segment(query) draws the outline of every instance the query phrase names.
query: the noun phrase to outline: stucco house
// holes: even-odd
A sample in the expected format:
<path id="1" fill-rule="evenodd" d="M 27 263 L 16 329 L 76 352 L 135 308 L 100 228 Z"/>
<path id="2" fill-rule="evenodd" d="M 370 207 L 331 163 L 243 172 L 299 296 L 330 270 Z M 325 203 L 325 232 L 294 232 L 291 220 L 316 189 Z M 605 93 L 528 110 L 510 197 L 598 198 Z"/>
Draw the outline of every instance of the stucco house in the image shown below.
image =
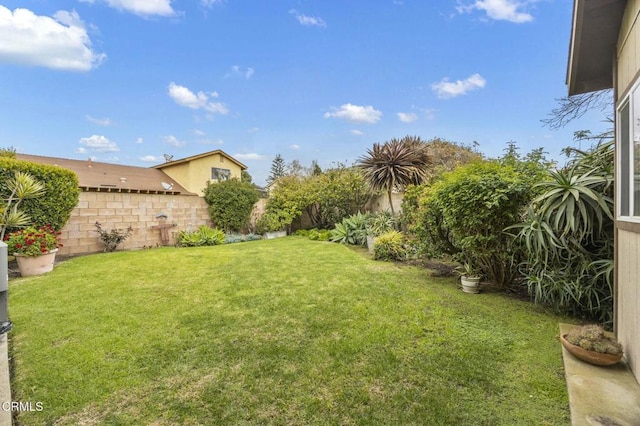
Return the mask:
<path id="1" fill-rule="evenodd" d="M 202 225 L 212 225 L 202 190 L 206 187 L 206 182 L 239 177 L 246 166 L 222 151 L 218 150 L 165 163 L 154 167 L 138 167 L 84 160 L 78 160 L 23 154 L 16 154 L 19 160 L 53 165 L 71 170 L 77 174 L 81 191 L 78 204 L 71 214 L 69 221 L 61 231 L 62 246 L 58 253 L 62 255 L 85 254 L 103 251 L 103 247 L 96 231 L 95 223 L 100 222 L 105 230 L 133 228 L 132 234 L 120 248 L 127 249 L 150 247 L 174 243 L 171 237 L 182 230 L 190 230 Z M 169 233 L 170 239 L 165 238 Z"/>
<path id="2" fill-rule="evenodd" d="M 615 212 L 615 326 L 615 333 L 625 348 L 625 357 L 636 378 L 640 378 L 640 24 L 637 20 L 640 15 L 640 0 L 574 0 L 574 11 L 567 78 L 569 96 L 610 88 L 614 88 L 616 145 L 615 184 L 616 193 Z"/>
<path id="3" fill-rule="evenodd" d="M 202 195 L 207 181 L 212 181 L 212 182 L 236 178 L 240 180 L 242 171 L 247 169 L 246 166 L 221 150 L 212 151 L 176 160 L 172 160 L 152 167 L 155 169 L 160 170 L 179 183 L 190 192 Z"/>

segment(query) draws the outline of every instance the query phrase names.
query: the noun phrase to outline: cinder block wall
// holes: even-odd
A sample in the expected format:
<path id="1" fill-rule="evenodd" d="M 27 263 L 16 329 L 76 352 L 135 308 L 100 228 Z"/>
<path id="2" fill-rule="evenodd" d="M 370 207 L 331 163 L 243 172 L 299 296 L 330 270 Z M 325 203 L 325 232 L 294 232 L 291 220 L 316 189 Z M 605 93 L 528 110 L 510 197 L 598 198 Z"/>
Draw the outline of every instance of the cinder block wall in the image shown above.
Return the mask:
<path id="1" fill-rule="evenodd" d="M 212 225 L 205 200 L 197 196 L 95 192 L 81 192 L 78 204 L 72 213 L 69 221 L 61 231 L 61 241 L 64 245 L 58 250 L 60 255 L 86 254 L 104 251 L 96 230 L 95 223 L 100 222 L 104 230 L 133 228 L 132 235 L 117 248 L 127 250 L 145 247 L 154 247 L 161 244 L 159 229 L 152 229 L 160 223 L 156 215 L 162 212 L 168 216 L 166 224 L 177 224 L 168 230 L 171 238 L 169 244 L 174 244 L 173 234 L 177 234 L 181 230 L 194 229 L 201 225 Z"/>

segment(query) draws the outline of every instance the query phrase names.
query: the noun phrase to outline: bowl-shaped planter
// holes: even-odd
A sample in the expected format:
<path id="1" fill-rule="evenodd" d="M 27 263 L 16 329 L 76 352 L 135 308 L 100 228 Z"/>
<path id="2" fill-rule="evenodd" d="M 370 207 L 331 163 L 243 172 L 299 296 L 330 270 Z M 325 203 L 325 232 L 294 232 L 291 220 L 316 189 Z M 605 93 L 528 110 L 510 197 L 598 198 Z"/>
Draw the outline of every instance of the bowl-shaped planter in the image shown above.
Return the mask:
<path id="1" fill-rule="evenodd" d="M 615 364 L 620 361 L 623 355 L 622 353 L 618 354 L 614 354 L 602 353 L 594 351 L 586 350 L 578 346 L 572 344 L 566 340 L 566 334 L 560 336 L 561 343 L 565 349 L 577 358 L 588 363 L 601 366 L 606 366 Z"/>
<path id="2" fill-rule="evenodd" d="M 56 252 L 59 250 L 57 248 L 39 256 L 28 256 L 16 253 L 14 254 L 22 277 L 33 276 L 53 271 Z"/>

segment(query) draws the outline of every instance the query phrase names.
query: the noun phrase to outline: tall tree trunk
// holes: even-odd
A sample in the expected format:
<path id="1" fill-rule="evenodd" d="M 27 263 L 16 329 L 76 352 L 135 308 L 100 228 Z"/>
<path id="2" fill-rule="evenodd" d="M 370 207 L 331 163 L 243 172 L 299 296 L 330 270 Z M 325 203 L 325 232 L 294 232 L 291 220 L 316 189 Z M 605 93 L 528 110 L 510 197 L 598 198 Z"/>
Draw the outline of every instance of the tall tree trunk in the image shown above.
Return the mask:
<path id="1" fill-rule="evenodd" d="M 392 194 L 392 190 L 391 187 L 388 191 L 388 197 L 389 203 L 391 210 L 392 216 L 395 216 L 394 207 L 393 209 Z"/>

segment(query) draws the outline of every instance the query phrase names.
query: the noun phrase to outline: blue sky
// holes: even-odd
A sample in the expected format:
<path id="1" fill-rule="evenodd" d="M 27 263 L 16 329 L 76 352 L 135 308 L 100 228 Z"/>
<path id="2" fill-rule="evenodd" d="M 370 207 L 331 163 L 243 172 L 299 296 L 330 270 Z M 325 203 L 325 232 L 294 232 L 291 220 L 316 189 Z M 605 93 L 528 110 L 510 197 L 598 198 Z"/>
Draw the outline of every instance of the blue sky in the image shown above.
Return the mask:
<path id="1" fill-rule="evenodd" d="M 465 144 L 479 143 L 478 149 L 487 156 L 499 156 L 509 140 L 516 141 L 524 153 L 541 146 L 554 158 L 561 160 L 560 149 L 573 143 L 574 130 L 606 130 L 601 113 L 592 113 L 556 132 L 540 123 L 556 105 L 555 99 L 566 95 L 565 80 L 573 0 L 362 0 L 346 1 L 295 0 L 253 1 L 227 0 L 0 0 L 0 147 L 12 146 L 22 153 L 148 166 L 164 162 L 163 153 L 181 158 L 220 148 L 247 165 L 256 182 L 263 185 L 274 157 L 279 152 L 288 162 L 297 159 L 306 166 L 316 159 L 323 168 L 337 162 L 351 164 L 374 143 L 413 134 L 426 140 L 438 137 Z"/>

